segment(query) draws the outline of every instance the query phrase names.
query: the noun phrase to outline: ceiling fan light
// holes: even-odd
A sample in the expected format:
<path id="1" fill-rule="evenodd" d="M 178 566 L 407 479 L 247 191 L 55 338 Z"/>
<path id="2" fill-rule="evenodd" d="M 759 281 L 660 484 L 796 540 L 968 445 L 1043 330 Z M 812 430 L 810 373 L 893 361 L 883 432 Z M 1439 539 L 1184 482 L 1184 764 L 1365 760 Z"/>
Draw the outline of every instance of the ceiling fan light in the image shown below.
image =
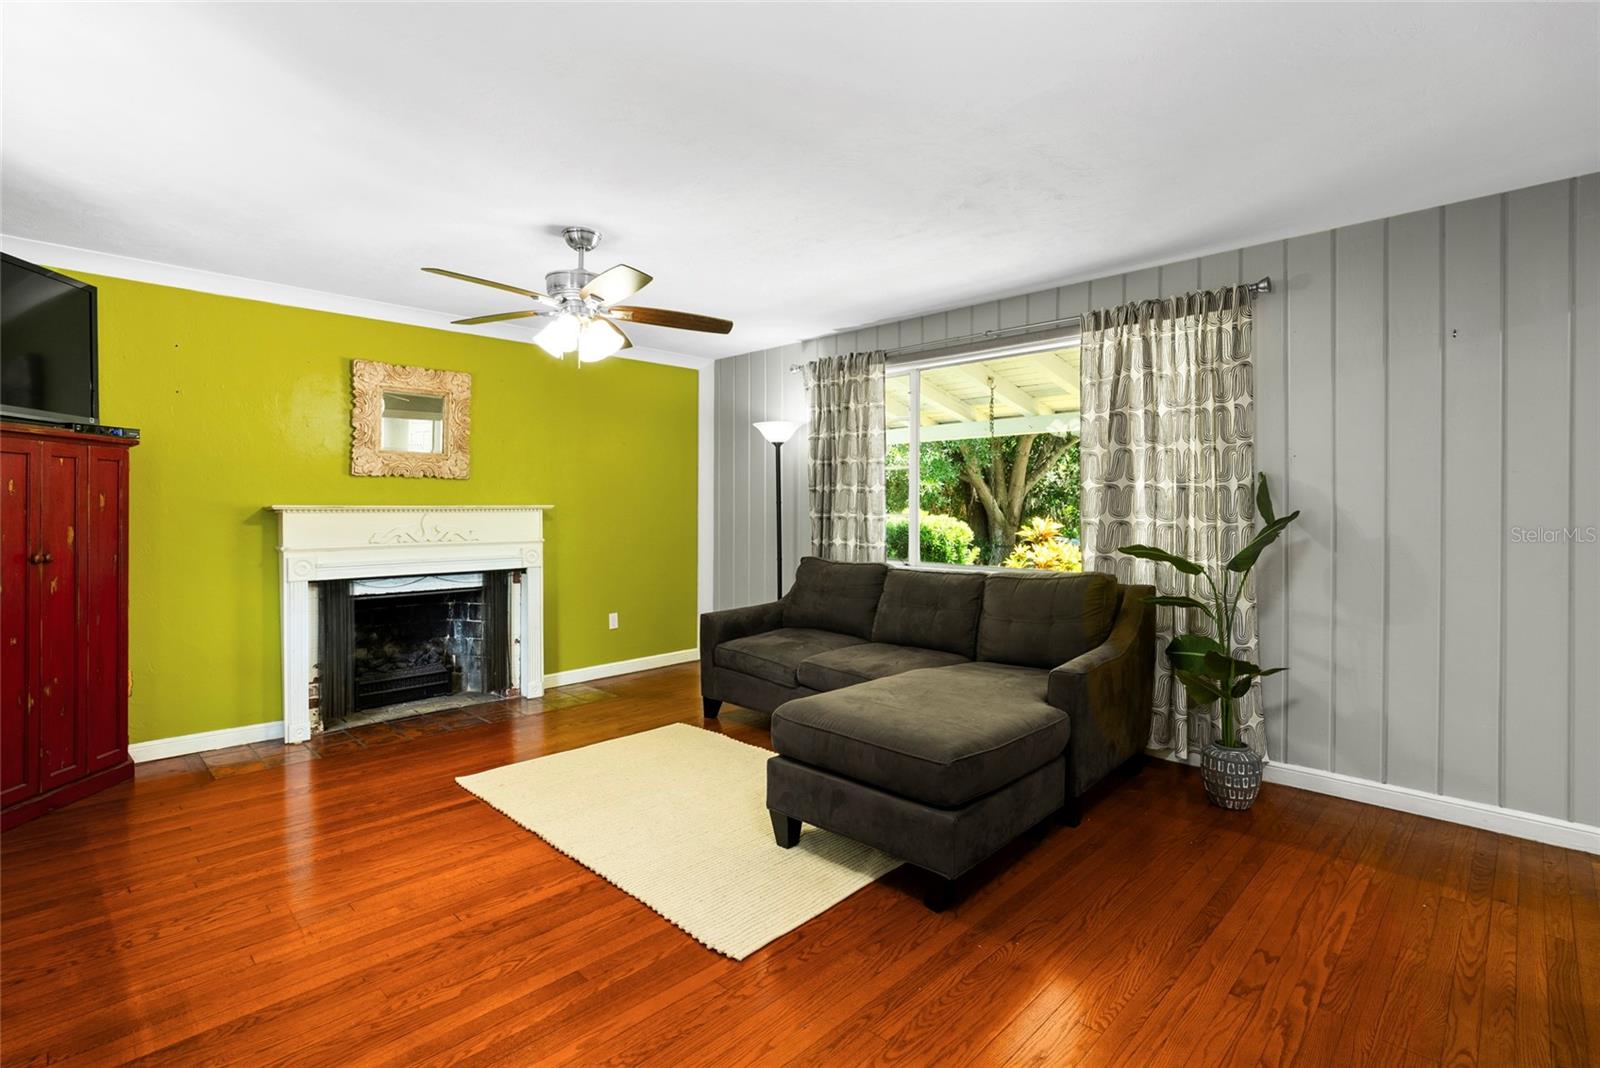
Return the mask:
<path id="1" fill-rule="evenodd" d="M 560 358 L 579 347 L 580 322 L 575 316 L 563 313 L 551 317 L 544 327 L 533 336 L 534 343 L 556 358 Z"/>
<path id="2" fill-rule="evenodd" d="M 578 343 L 579 360 L 583 363 L 591 363 L 610 357 L 623 347 L 625 338 L 621 331 L 604 319 L 594 319 L 584 323 Z"/>

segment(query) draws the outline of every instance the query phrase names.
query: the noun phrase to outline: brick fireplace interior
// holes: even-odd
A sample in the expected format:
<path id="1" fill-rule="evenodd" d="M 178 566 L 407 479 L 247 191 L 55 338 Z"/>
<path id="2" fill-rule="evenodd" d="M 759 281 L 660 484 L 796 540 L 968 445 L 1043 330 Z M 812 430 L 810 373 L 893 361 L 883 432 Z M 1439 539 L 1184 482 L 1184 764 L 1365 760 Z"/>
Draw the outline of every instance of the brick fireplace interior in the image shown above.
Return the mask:
<path id="1" fill-rule="evenodd" d="M 315 673 L 315 719 L 323 730 L 449 706 L 451 697 L 464 704 L 488 695 L 505 692 L 509 686 L 509 572 L 491 572 L 323 582 L 318 584 L 319 653 Z"/>

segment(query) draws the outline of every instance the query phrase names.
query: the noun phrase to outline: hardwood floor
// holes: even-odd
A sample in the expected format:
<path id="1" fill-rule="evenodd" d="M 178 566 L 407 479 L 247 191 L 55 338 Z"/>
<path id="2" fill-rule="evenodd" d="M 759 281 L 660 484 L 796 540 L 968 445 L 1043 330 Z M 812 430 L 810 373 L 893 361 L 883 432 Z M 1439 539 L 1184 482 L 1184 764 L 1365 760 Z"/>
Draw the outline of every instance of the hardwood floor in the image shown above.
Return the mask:
<path id="1" fill-rule="evenodd" d="M 1098 797 L 1077 829 L 1059 827 L 1006 851 L 947 913 L 924 910 L 919 875 L 903 868 L 739 964 L 718 956 L 453 784 L 455 776 L 676 721 L 700 724 L 696 669 L 692 664 L 414 722 L 299 749 L 271 745 L 141 766 L 135 781 L 5 834 L 0 849 L 0 1047 L 5 1063 L 282 1064 L 1009 1064 L 1593 1065 L 1600 1061 L 1600 911 L 1598 858 L 1270 785 L 1253 811 L 1236 815 L 1207 806 L 1193 770 L 1160 763 Z M 764 745 L 766 717 L 732 708 L 706 728 Z"/>

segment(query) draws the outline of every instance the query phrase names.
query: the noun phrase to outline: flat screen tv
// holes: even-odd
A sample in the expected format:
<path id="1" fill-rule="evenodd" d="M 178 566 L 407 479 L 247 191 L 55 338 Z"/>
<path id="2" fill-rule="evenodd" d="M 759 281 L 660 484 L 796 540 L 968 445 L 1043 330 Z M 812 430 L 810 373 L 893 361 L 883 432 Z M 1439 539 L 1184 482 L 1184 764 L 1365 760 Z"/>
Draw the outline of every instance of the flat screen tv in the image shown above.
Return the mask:
<path id="1" fill-rule="evenodd" d="M 97 297 L 95 287 L 2 253 L 3 266 L 0 270 L 0 414 L 35 421 L 94 424 L 98 422 L 97 353 Z"/>

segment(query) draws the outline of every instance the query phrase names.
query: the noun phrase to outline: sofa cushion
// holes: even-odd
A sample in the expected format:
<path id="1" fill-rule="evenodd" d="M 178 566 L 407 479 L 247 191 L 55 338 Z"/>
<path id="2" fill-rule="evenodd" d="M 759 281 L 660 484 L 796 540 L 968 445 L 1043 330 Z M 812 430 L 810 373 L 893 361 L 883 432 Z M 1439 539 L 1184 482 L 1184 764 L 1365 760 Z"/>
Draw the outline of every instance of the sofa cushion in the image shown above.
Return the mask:
<path id="1" fill-rule="evenodd" d="M 986 576 L 981 573 L 958 573 L 896 568 L 888 572 L 873 626 L 872 641 L 942 650 L 958 654 L 967 659 L 974 657 Z"/>
<path id="2" fill-rule="evenodd" d="M 799 564 L 793 586 L 784 599 L 783 626 L 827 630 L 856 636 L 864 640 L 871 639 L 874 619 L 887 571 L 887 565 L 875 563 L 838 563 L 807 556 Z"/>
<path id="3" fill-rule="evenodd" d="M 798 685 L 797 668 L 808 658 L 824 652 L 862 643 L 860 638 L 825 630 L 786 627 L 721 643 L 715 650 L 714 663 L 719 667 L 741 672 L 781 686 L 794 687 Z"/>
<path id="4" fill-rule="evenodd" d="M 927 804 L 946 808 L 961 806 L 1009 784 L 1062 755 L 1070 735 L 1068 716 L 1045 701 L 1048 673 L 1041 669 L 990 663 L 969 663 L 922 669 L 784 703 L 772 716 L 771 738 L 782 756 Z"/>
<path id="5" fill-rule="evenodd" d="M 1108 574 L 1091 572 L 1082 574 L 1050 574 L 1046 573 L 988 574 L 978 632 L 976 659 L 1044 668 L 1054 668 L 1102 644 L 1111 630 L 1118 603 L 1119 589 L 1116 579 Z"/>
<path id="6" fill-rule="evenodd" d="M 799 665 L 797 675 L 800 685 L 821 691 L 832 690 L 912 670 L 966 662 L 967 658 L 946 651 L 872 642 L 866 642 L 832 650 L 809 657 Z"/>

